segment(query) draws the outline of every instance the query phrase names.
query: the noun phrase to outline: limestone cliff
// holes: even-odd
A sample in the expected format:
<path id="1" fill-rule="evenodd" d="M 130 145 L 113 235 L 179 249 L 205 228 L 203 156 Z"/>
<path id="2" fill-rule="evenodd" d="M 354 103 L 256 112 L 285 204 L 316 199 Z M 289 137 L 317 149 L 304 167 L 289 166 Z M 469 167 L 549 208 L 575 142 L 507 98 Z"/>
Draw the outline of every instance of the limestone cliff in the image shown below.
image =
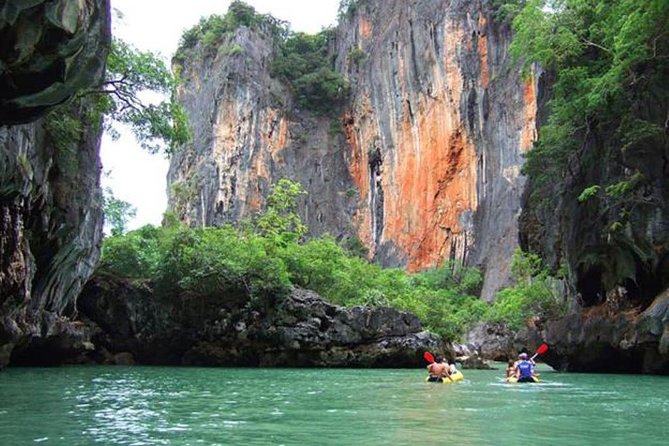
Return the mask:
<path id="1" fill-rule="evenodd" d="M 71 97 L 80 88 L 91 86 L 100 81 L 110 37 L 109 1 L 32 1 L 28 2 L 4 2 L 0 10 L 0 34 L 3 43 L 0 49 L 0 192 L 0 369 L 8 363 L 12 354 L 20 358 L 23 350 L 30 349 L 45 362 L 74 345 L 82 349 L 85 336 L 77 331 L 66 316 L 72 314 L 77 296 L 91 273 L 99 257 L 102 223 L 99 183 L 100 163 L 98 155 L 100 127 L 86 126 L 82 129 L 68 130 L 67 117 L 87 114 L 86 104 L 77 102 L 58 113 L 35 121 L 38 116 Z M 10 126 L 6 124 L 33 121 L 35 122 Z"/>
<path id="2" fill-rule="evenodd" d="M 171 208 L 192 225 L 215 225 L 246 218 L 262 207 L 270 185 L 284 176 L 300 182 L 309 193 L 301 204 L 303 218 L 315 235 L 325 232 L 361 240 L 373 258 L 386 265 L 400 265 L 416 271 L 449 260 L 483 267 L 485 274 L 483 296 L 488 299 L 507 279 L 511 254 L 518 243 L 518 217 L 524 180 L 520 173 L 523 153 L 529 149 L 534 138 L 537 107 L 537 78 L 523 80 L 509 58 L 510 29 L 494 22 L 488 1 L 412 0 L 365 0 L 339 23 L 330 42 L 330 53 L 336 70 L 350 81 L 351 97 L 335 118 L 324 117 L 299 108 L 286 84 L 270 75 L 274 48 L 270 33 L 242 26 L 225 38 L 215 54 L 199 53 L 184 62 L 179 96 L 193 122 L 194 142 L 172 159 L 169 176 Z"/>

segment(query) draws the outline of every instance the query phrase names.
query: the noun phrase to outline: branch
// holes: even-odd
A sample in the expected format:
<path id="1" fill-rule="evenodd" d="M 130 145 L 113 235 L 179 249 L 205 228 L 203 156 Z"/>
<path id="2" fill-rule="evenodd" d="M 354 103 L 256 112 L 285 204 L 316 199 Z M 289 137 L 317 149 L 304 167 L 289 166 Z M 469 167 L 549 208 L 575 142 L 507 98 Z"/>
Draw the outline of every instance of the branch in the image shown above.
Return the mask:
<path id="1" fill-rule="evenodd" d="M 609 54 L 613 54 L 613 52 L 609 49 L 587 39 L 586 38 L 582 38 L 582 41 L 585 45 L 595 47 L 604 51 L 608 53 Z"/>

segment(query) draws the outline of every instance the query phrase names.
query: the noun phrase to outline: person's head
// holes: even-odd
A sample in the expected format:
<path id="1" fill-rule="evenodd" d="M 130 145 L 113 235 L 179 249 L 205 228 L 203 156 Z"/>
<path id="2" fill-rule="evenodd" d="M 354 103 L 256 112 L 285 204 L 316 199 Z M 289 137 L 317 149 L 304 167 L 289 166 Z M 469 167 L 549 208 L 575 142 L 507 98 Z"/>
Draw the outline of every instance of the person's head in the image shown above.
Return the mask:
<path id="1" fill-rule="evenodd" d="M 510 366 L 510 367 L 514 365 L 515 363 L 516 362 L 512 359 L 508 359 L 508 366 Z"/>
<path id="2" fill-rule="evenodd" d="M 528 356 L 527 353 L 523 352 L 524 353 L 520 353 L 519 358 L 519 359 L 523 360 L 527 360 Z"/>
<path id="3" fill-rule="evenodd" d="M 443 362 L 443 358 L 441 356 L 437 356 L 435 360 L 436 363 L 440 363 Z"/>

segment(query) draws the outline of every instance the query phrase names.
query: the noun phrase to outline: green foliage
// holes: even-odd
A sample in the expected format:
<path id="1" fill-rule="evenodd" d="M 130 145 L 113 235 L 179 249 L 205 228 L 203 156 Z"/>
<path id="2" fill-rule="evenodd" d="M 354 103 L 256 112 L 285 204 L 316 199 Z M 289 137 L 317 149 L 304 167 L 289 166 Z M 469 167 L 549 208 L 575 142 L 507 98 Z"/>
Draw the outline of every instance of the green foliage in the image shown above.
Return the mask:
<path id="1" fill-rule="evenodd" d="M 225 37 L 230 35 L 241 26 L 253 29 L 265 29 L 278 38 L 284 36 L 287 32 L 285 24 L 269 15 L 258 14 L 253 7 L 241 1 L 234 0 L 230 5 L 227 12 L 224 16 L 218 15 L 213 15 L 206 18 L 202 18 L 198 24 L 184 33 L 181 38 L 179 46 L 173 59 L 173 63 L 182 65 L 189 59 L 193 57 L 198 50 L 210 55 L 216 47 L 220 44 Z M 238 52 L 243 50 L 240 46 Z M 235 50 L 233 55 L 238 54 Z"/>
<path id="2" fill-rule="evenodd" d="M 296 201 L 304 192 L 299 184 L 288 180 L 281 180 L 273 187 L 266 212 L 257 219 L 254 226 L 237 229 L 231 227 L 192 229 L 179 225 L 174 216 L 166 216 L 164 228 L 145 227 L 121 236 L 114 236 L 104 239 L 101 272 L 131 278 L 152 280 L 158 298 L 234 299 L 251 305 L 268 307 L 274 305 L 295 285 L 314 290 L 331 302 L 342 305 L 384 305 L 416 313 L 428 329 L 450 340 L 458 338 L 475 321 L 483 318 L 489 306 L 472 295 L 480 286 L 481 274 L 477 269 L 457 268 L 451 265 L 412 275 L 395 268 L 385 269 L 359 256 L 364 248 L 358 240 L 355 254 L 348 251 L 328 235 L 302 242 L 305 228 L 296 212 Z"/>
<path id="3" fill-rule="evenodd" d="M 440 267 L 410 276 L 410 292 L 396 303 L 401 308 L 415 313 L 431 331 L 449 340 L 457 340 L 474 322 L 484 319 L 489 310 L 489 305 L 479 299 L 472 294 L 479 289 L 482 279 L 480 272 L 477 268 L 467 268 L 459 267 L 453 264 L 447 264 Z"/>
<path id="4" fill-rule="evenodd" d="M 56 108 L 47 114 L 44 120 L 44 127 L 46 139 L 53 152 L 54 167 L 58 170 L 60 174 L 73 179 L 80 173 L 79 156 L 80 147 L 86 140 L 87 135 L 92 135 L 100 128 L 101 116 L 98 98 L 81 97 Z"/>
<path id="5" fill-rule="evenodd" d="M 341 120 L 336 117 L 332 117 L 330 120 L 330 124 L 328 128 L 328 135 L 333 138 L 344 133 L 344 128 L 343 128 Z"/>
<path id="6" fill-rule="evenodd" d="M 265 212 L 257 219 L 255 224 L 259 234 L 272 238 L 282 243 L 295 242 L 303 238 L 307 231 L 306 227 L 297 213 L 297 198 L 306 193 L 300 184 L 286 179 L 281 179 L 273 188 L 267 200 L 267 206 Z"/>
<path id="7" fill-rule="evenodd" d="M 353 17 L 357 11 L 361 4 L 363 0 L 340 0 L 338 8 L 338 17 L 340 21 Z"/>
<path id="8" fill-rule="evenodd" d="M 366 53 L 360 48 L 356 47 L 356 48 L 350 50 L 347 57 L 350 62 L 354 64 L 359 65 L 366 57 Z"/>
<path id="9" fill-rule="evenodd" d="M 191 137 L 190 130 L 185 112 L 174 99 L 175 79 L 162 60 L 155 54 L 137 50 L 121 40 L 114 39 L 107 61 L 106 79 L 100 91 L 107 95 L 104 112 L 111 120 L 129 125 L 142 147 L 154 153 L 165 147 L 166 153 L 171 153 L 179 146 L 189 141 Z M 162 100 L 156 104 L 143 102 L 140 98 L 140 94 L 148 91 L 172 97 L 168 100 Z"/>
<path id="10" fill-rule="evenodd" d="M 221 46 L 219 49 L 219 53 L 220 53 L 224 55 L 232 57 L 235 56 L 242 54 L 243 50 L 243 48 L 238 44 L 231 44 L 233 45 Z"/>
<path id="11" fill-rule="evenodd" d="M 333 70 L 326 67 L 321 67 L 318 71 L 306 74 L 297 79 L 293 82 L 298 102 L 301 106 L 318 113 L 325 114 L 334 111 L 343 101 L 348 96 L 349 90 L 348 82 Z"/>
<path id="12" fill-rule="evenodd" d="M 589 187 L 588 187 L 582 191 L 578 198 L 577 198 L 579 202 L 584 202 L 596 195 L 599 191 L 601 189 L 599 185 L 594 185 Z"/>
<path id="13" fill-rule="evenodd" d="M 547 124 L 542 127 L 535 148 L 529 152 L 524 170 L 531 180 L 530 200 L 534 205 L 541 203 L 548 209 L 555 205 L 553 197 L 566 196 L 581 202 L 594 218 L 592 229 L 600 232 L 600 242 L 586 247 L 581 254 L 582 264 L 605 271 L 605 282 L 615 284 L 633 278 L 630 258 L 640 259 L 638 252 L 643 250 L 643 234 L 636 234 L 631 221 L 658 204 L 646 192 L 652 188 L 654 166 L 644 160 L 660 157 L 666 144 L 665 125 L 669 96 L 665 81 L 669 76 L 669 2 L 662 0 L 639 1 L 635 0 L 528 0 L 515 18 L 513 24 L 516 34 L 511 50 L 516 57 L 523 56 L 525 69 L 535 62 L 556 73 Z M 566 176 L 583 178 L 591 184 L 574 191 L 559 191 L 554 179 Z M 602 160 L 606 160 L 606 171 L 601 166 Z M 653 263 L 642 265 L 652 269 Z"/>
<path id="14" fill-rule="evenodd" d="M 75 114 L 72 108 L 61 108 L 51 112 L 46 116 L 45 123 L 45 127 L 49 140 L 57 151 L 62 152 L 68 152 L 77 149 L 73 149 L 79 142 L 83 133 L 83 125 L 81 121 Z"/>
<path id="15" fill-rule="evenodd" d="M 67 176 L 73 176 L 78 174 L 79 167 L 78 156 L 79 146 L 84 133 L 84 123 L 74 104 L 69 104 L 51 111 L 46 117 L 44 123 L 47 139 L 53 147 L 53 155 L 57 166 L 61 173 Z"/>
<path id="16" fill-rule="evenodd" d="M 295 33 L 279 43 L 276 55 L 272 65 L 273 75 L 286 79 L 293 88 L 298 102 L 301 106 L 318 113 L 325 114 L 332 111 L 343 102 L 348 95 L 349 89 L 348 81 L 334 71 L 332 65 L 327 56 L 328 42 L 332 32 L 328 29 L 316 34 Z"/>
<path id="17" fill-rule="evenodd" d="M 256 13 L 254 8 L 240 1 L 233 1 L 224 16 L 216 15 L 201 19 L 198 25 L 185 32 L 172 62 L 178 67 L 193 59 L 202 55 L 214 55 L 216 47 L 220 53 L 230 56 L 241 54 L 244 49 L 238 44 L 230 42 L 232 34 L 241 26 L 263 31 L 273 37 L 276 46 L 272 67 L 273 76 L 284 78 L 293 88 L 297 101 L 300 106 L 321 114 L 326 114 L 341 104 L 349 92 L 348 82 L 333 70 L 333 65 L 328 56 L 328 44 L 332 31 L 328 30 L 312 35 L 301 33 L 289 33 L 287 25 L 271 16 Z"/>
<path id="18" fill-rule="evenodd" d="M 127 202 L 116 198 L 110 188 L 106 188 L 103 197 L 103 210 L 105 225 L 109 227 L 112 236 L 117 236 L 125 234 L 127 222 L 136 215 L 136 208 Z"/>
<path id="19" fill-rule="evenodd" d="M 153 278 L 159 269 L 161 262 L 160 242 L 163 235 L 160 229 L 148 225 L 125 234 L 118 234 L 105 238 L 103 242 L 102 257 L 98 269 L 106 273 L 129 278 Z"/>
<path id="20" fill-rule="evenodd" d="M 529 319 L 536 316 L 541 317 L 556 318 L 564 315 L 568 309 L 566 302 L 555 289 L 555 280 L 543 266 L 540 258 L 534 254 L 529 254 L 518 250 L 514 253 L 512 267 L 512 275 L 516 285 L 499 291 L 493 304 L 486 316 L 488 320 L 505 323 L 509 328 L 518 329 L 522 328 Z"/>
<path id="21" fill-rule="evenodd" d="M 240 237 L 236 229 L 229 227 L 193 230 L 184 228 L 174 233 L 166 244 L 158 276 L 158 287 L 164 294 L 174 293 L 202 297 L 242 294 L 252 300 L 266 302 L 279 298 L 287 292 L 289 285 L 288 277 L 285 266 L 280 259 L 271 256 L 263 239 L 255 235 L 247 235 Z"/>
<path id="22" fill-rule="evenodd" d="M 512 23 L 514 18 L 519 14 L 523 7 L 526 3 L 526 0 L 493 0 L 492 4 L 497 20 L 508 24 Z"/>

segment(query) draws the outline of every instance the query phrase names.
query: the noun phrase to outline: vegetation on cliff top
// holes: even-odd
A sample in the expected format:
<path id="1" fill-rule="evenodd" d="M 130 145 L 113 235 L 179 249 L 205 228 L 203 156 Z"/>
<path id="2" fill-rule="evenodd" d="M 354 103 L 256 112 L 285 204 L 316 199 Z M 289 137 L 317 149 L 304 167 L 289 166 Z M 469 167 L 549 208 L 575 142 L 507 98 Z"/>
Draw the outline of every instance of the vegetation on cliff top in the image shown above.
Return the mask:
<path id="1" fill-rule="evenodd" d="M 184 33 L 173 60 L 174 66 L 182 66 L 202 55 L 213 56 L 220 52 L 229 56 L 241 54 L 244 49 L 237 43 L 231 44 L 230 40 L 239 27 L 245 27 L 263 32 L 273 40 L 274 47 L 274 58 L 272 62 L 272 75 L 282 78 L 291 86 L 299 105 L 320 114 L 328 113 L 342 102 L 348 95 L 348 82 L 334 70 L 333 62 L 328 55 L 328 45 L 332 34 L 332 30 L 325 30 L 313 35 L 289 32 L 288 24 L 266 14 L 258 14 L 252 6 L 240 1 L 233 1 L 225 15 L 215 15 L 201 19 L 198 24 Z"/>
<path id="2" fill-rule="evenodd" d="M 508 290 L 499 303 L 491 306 L 474 296 L 482 283 L 479 270 L 448 265 L 417 274 L 409 274 L 400 269 L 380 267 L 347 251 L 328 235 L 305 241 L 306 229 L 296 211 L 296 197 L 304 193 L 298 183 L 282 180 L 274 186 L 265 212 L 237 228 L 230 226 L 219 228 L 191 229 L 179 224 L 173 219 L 163 228 L 148 226 L 124 235 L 115 235 L 104 240 L 100 272 L 130 278 L 152 280 L 157 298 L 185 296 L 200 298 L 238 299 L 243 295 L 253 306 L 272 306 L 285 295 L 293 285 L 313 290 L 331 302 L 347 306 L 358 305 L 388 306 L 415 313 L 430 330 L 449 340 L 458 339 L 473 322 L 488 319 L 505 322 L 516 328 L 532 316 L 550 308 L 544 304 L 555 300 L 535 260 L 518 255 L 518 286 Z"/>
<path id="3" fill-rule="evenodd" d="M 551 210 L 555 205 L 550 198 L 564 195 L 554 188 L 573 184 L 581 189 L 568 190 L 570 198 L 591 209 L 594 224 L 601 234 L 599 242 L 582 248 L 578 267 L 601 269 L 602 293 L 618 284 L 634 284 L 640 271 L 654 271 L 658 261 L 656 252 L 643 234 L 635 233 L 634 222 L 644 220 L 638 216 L 657 208 L 659 203 L 652 198 L 655 163 L 647 163 L 648 158 L 661 159 L 666 148 L 667 110 L 669 106 L 669 89 L 665 86 L 669 75 L 669 3 L 665 0 L 531 0 L 506 2 L 515 17 L 513 24 L 516 34 L 512 47 L 513 54 L 525 57 L 525 65 L 536 62 L 556 75 L 549 107 L 548 123 L 542 127 L 535 147 L 528 155 L 525 171 L 531 178 L 531 199 L 536 205 L 542 202 Z M 574 179 L 556 186 L 553 179 L 566 177 Z"/>

